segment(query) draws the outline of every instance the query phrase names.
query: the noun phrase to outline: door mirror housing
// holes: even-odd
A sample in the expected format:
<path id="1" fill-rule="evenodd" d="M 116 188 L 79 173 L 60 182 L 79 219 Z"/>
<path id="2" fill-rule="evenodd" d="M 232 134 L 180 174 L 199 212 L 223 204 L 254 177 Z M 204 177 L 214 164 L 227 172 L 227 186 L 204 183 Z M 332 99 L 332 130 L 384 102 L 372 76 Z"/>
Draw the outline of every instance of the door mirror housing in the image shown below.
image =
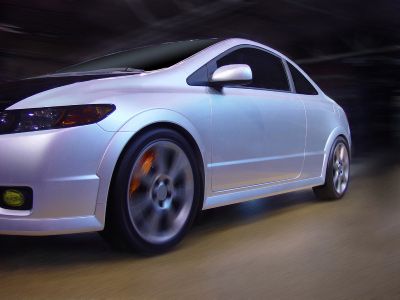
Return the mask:
<path id="1" fill-rule="evenodd" d="M 251 68 L 245 64 L 233 64 L 229 65 L 222 66 L 216 69 L 212 75 L 210 81 L 209 80 L 210 85 L 218 86 L 241 85 L 246 84 L 251 82 L 253 77 Z"/>

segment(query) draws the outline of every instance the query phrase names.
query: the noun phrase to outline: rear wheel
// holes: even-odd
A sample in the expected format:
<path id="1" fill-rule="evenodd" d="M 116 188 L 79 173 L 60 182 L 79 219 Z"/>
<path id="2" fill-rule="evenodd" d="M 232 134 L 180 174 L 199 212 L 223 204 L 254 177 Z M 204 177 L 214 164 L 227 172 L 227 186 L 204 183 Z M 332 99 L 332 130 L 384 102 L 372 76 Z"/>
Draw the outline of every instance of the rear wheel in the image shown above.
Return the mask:
<path id="1" fill-rule="evenodd" d="M 111 190 L 111 196 L 109 201 L 106 224 L 104 234 L 113 244 L 123 248 L 135 250 L 145 254 L 152 254 L 164 252 L 177 244 L 183 237 L 192 223 L 200 205 L 201 193 L 201 177 L 195 156 L 192 151 L 189 143 L 178 133 L 169 129 L 156 129 L 140 136 L 123 155 L 116 171 Z"/>
<path id="2" fill-rule="evenodd" d="M 328 161 L 326 172 L 325 181 L 325 185 L 316 187 L 313 190 L 317 197 L 322 200 L 333 200 L 342 198 L 346 192 L 348 187 L 350 172 L 350 163 L 349 148 L 346 140 L 342 137 L 338 137 L 335 141 L 332 147 Z"/>

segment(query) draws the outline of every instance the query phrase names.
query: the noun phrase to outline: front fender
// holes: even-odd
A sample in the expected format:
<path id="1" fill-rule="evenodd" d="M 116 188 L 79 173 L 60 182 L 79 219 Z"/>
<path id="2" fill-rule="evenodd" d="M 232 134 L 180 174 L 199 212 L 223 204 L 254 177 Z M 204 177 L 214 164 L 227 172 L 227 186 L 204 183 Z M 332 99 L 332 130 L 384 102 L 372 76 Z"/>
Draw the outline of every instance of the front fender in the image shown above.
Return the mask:
<path id="1" fill-rule="evenodd" d="M 100 179 L 97 201 L 98 207 L 102 207 L 102 209 L 96 210 L 96 218 L 104 224 L 105 218 L 105 209 L 108 197 L 108 194 L 114 170 L 121 154 L 123 150 L 135 135 L 137 133 L 144 128 L 157 123 L 170 123 L 181 127 L 191 135 L 197 144 L 201 153 L 203 160 L 203 166 L 205 169 L 207 164 L 206 151 L 206 145 L 195 126 L 183 115 L 177 112 L 167 109 L 152 109 L 150 110 L 144 111 L 130 118 L 113 136 L 103 156 L 97 171 L 97 174 Z"/>
<path id="2" fill-rule="evenodd" d="M 148 126 L 152 125 L 156 123 L 170 123 L 181 127 L 187 131 L 193 137 L 197 144 L 202 154 L 206 153 L 205 152 L 205 145 L 198 131 L 189 119 L 182 114 L 178 112 L 168 109 L 152 109 L 140 113 L 136 115 L 126 122 L 119 130 L 119 132 L 130 132 L 135 133 Z"/>

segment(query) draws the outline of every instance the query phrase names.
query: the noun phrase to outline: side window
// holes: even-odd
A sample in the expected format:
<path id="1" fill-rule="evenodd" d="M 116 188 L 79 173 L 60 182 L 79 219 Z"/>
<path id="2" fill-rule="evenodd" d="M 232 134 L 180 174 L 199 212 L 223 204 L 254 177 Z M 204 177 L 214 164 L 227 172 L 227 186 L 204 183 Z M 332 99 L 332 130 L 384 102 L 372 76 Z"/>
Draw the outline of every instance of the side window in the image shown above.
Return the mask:
<path id="1" fill-rule="evenodd" d="M 317 95 L 318 93 L 317 91 L 307 79 L 290 63 L 288 63 L 290 71 L 294 84 L 296 92 L 296 93 L 310 95 Z"/>
<path id="2" fill-rule="evenodd" d="M 240 48 L 229 53 L 216 61 L 217 67 L 232 64 L 248 64 L 252 70 L 253 75 L 253 79 L 251 83 L 246 86 L 274 90 L 286 91 L 290 90 L 288 81 L 284 67 L 281 59 L 278 57 L 265 51 L 253 48 Z"/>

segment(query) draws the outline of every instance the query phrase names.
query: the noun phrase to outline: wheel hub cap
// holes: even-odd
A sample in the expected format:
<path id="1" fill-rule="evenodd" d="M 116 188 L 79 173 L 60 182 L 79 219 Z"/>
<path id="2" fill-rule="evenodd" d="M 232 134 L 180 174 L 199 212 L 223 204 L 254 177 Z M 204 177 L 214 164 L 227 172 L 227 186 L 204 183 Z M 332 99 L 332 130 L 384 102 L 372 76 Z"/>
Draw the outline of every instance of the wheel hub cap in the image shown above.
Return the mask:
<path id="1" fill-rule="evenodd" d="M 173 187 L 170 179 L 167 178 L 163 180 L 157 179 L 154 185 L 154 187 L 152 191 L 152 198 L 155 203 L 155 205 L 162 209 L 169 209 L 172 203 Z"/>
<path id="2" fill-rule="evenodd" d="M 155 189 L 156 200 L 158 201 L 162 201 L 166 200 L 168 191 L 167 187 L 163 182 L 159 184 Z"/>

